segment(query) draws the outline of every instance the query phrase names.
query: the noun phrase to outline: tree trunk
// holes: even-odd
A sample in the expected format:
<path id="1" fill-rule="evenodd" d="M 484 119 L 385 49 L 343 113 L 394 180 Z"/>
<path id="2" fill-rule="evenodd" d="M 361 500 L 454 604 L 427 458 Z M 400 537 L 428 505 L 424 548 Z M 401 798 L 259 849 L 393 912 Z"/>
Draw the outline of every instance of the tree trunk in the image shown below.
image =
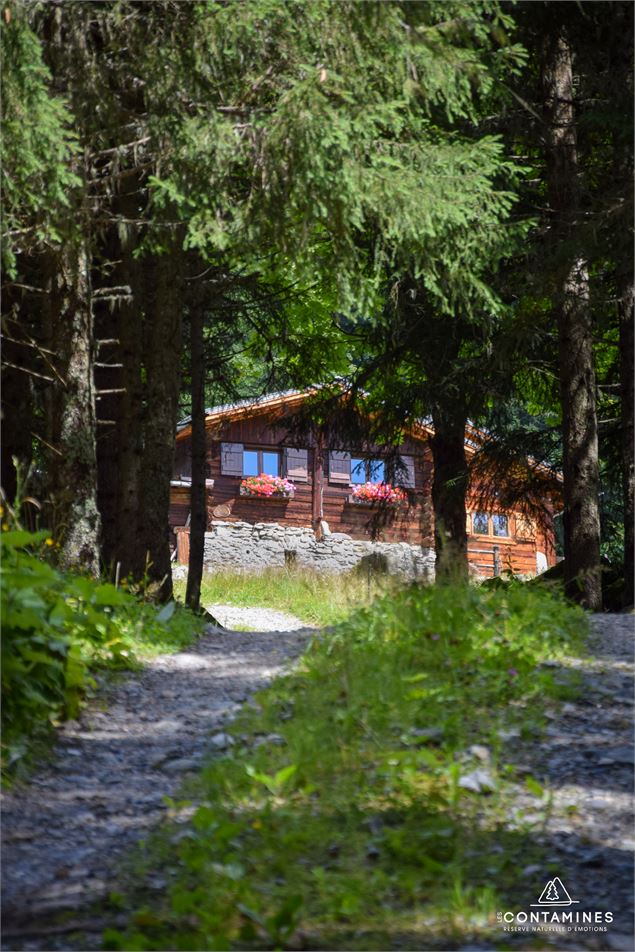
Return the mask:
<path id="1" fill-rule="evenodd" d="M 203 569 L 205 534 L 207 525 L 206 461 L 205 403 L 205 385 L 204 332 L 203 309 L 198 300 L 190 310 L 190 346 L 191 368 L 192 473 L 191 496 L 190 540 L 189 559 L 186 593 L 186 604 L 194 611 L 198 611 L 200 606 L 200 593 Z"/>
<path id="2" fill-rule="evenodd" d="M 145 338 L 146 394 L 144 430 L 144 447 L 139 488 L 140 500 L 135 575 L 158 585 L 158 595 L 163 601 L 172 598 L 172 583 L 169 538 L 169 502 L 177 418 L 180 371 L 182 288 L 181 255 L 176 241 L 167 253 L 153 258 L 155 285 L 152 305 Z"/>
<path id="3" fill-rule="evenodd" d="M 564 522 L 565 581 L 568 594 L 592 610 L 600 610 L 602 605 L 600 547 L 598 435 L 588 269 L 576 232 L 580 211 L 578 158 L 573 96 L 572 52 L 566 35 L 562 32 L 547 39 L 542 70 L 546 125 L 547 184 L 552 221 L 551 233 L 555 258 L 565 256 L 557 282 L 557 308 L 560 372 L 560 388 L 563 422 Z"/>
<path id="4" fill-rule="evenodd" d="M 103 251 L 106 260 L 118 262 L 110 275 L 110 285 L 120 289 L 128 288 L 130 292 L 127 296 L 122 291 L 113 308 L 107 299 L 98 306 L 96 317 L 99 338 L 108 342 L 101 345 L 99 355 L 100 363 L 115 366 L 99 368 L 100 380 L 118 392 L 100 400 L 98 405 L 98 479 L 100 512 L 102 516 L 103 557 L 112 572 L 118 565 L 120 578 L 136 571 L 135 552 L 138 536 L 139 482 L 143 444 L 143 393 L 142 368 L 144 345 L 142 302 L 146 300 L 146 290 L 142 283 L 143 261 L 137 262 L 133 257 L 136 240 L 124 241 L 114 228 Z M 130 216 L 133 211 L 124 204 L 128 199 L 119 199 L 115 210 Z"/>
<path id="5" fill-rule="evenodd" d="M 138 518 L 142 493 L 141 476 L 144 446 L 143 433 L 143 379 L 144 323 L 142 305 L 144 289 L 141 277 L 143 261 L 137 262 L 132 259 L 132 248 L 121 250 L 125 256 L 124 263 L 123 284 L 130 286 L 132 293 L 131 300 L 123 303 L 120 309 L 119 338 L 119 353 L 122 365 L 121 380 L 122 392 L 119 403 L 120 439 L 118 461 L 118 508 L 116 524 L 115 560 L 120 563 L 122 577 L 134 572 L 135 567 L 134 554 L 137 546 Z"/>
<path id="6" fill-rule="evenodd" d="M 15 344 L 5 339 L 2 345 L 2 357 L 5 364 L 2 368 L 2 431 L 1 484 L 4 496 L 12 507 L 15 501 L 20 506 L 21 500 L 16 500 L 18 485 L 18 476 L 13 459 L 18 461 L 24 477 L 32 458 L 32 423 L 33 411 L 30 381 L 28 373 L 30 353 L 28 349 Z M 11 326 L 11 336 L 15 336 L 17 328 Z"/>
<path id="7" fill-rule="evenodd" d="M 63 384 L 54 386 L 53 401 L 54 451 L 51 457 L 50 492 L 54 524 L 61 546 L 61 562 L 66 567 L 88 571 L 95 576 L 99 574 L 99 554 L 100 520 L 97 503 L 96 422 L 93 370 L 94 357 L 93 322 L 87 252 L 83 247 L 69 241 L 56 259 L 50 287 L 53 343 Z"/>
<path id="8" fill-rule="evenodd" d="M 437 582 L 465 582 L 468 578 L 467 536 L 466 529 L 466 495 L 468 476 L 465 452 L 465 436 L 466 416 L 459 405 L 455 412 L 435 410 L 433 414 L 434 435 L 431 440 L 434 467 L 432 491 L 436 560 L 435 571 Z"/>
<path id="9" fill-rule="evenodd" d="M 467 336 L 467 326 L 459 314 L 450 318 L 438 316 L 431 307 L 422 314 L 416 310 L 409 321 L 415 335 L 414 339 L 423 369 L 432 408 L 432 419 L 434 434 L 430 441 L 433 459 L 432 504 L 434 520 L 435 556 L 435 577 L 438 582 L 466 582 L 469 578 L 466 524 L 466 496 L 469 478 L 465 449 L 465 431 L 467 420 L 467 408 L 461 387 L 457 385 L 457 368 L 460 364 L 461 348 Z M 411 301 L 426 300 L 425 289 L 412 288 L 404 282 L 402 305 L 409 309 Z"/>
<path id="10" fill-rule="evenodd" d="M 625 579 L 624 600 L 624 607 L 634 605 L 634 578 L 635 572 L 634 557 L 635 541 L 634 532 L 635 512 L 634 497 L 635 483 L 634 396 L 635 369 L 634 364 L 634 290 L 632 277 L 619 303 L 620 337 L 620 378 L 621 400 L 623 495 L 624 515 L 624 575 Z"/>
<path id="11" fill-rule="evenodd" d="M 43 316 L 62 382 L 55 380 L 44 403 L 48 417 L 49 467 L 48 479 L 51 526 L 61 545 L 60 560 L 64 567 L 83 570 L 98 576 L 100 567 L 100 519 L 97 502 L 96 422 L 92 294 L 90 267 L 90 240 L 85 206 L 86 156 L 83 124 L 78 121 L 78 135 L 82 149 L 73 161 L 73 169 L 84 184 L 69 196 L 68 222 L 59 252 L 51 252 L 46 261 L 48 294 Z M 44 39 L 43 54 L 52 74 L 51 89 L 70 101 L 75 115 L 80 113 L 75 108 L 81 93 L 77 80 L 86 64 L 85 43 L 80 42 L 74 14 L 61 4 L 50 4 L 43 9 L 41 32 Z"/>
<path id="12" fill-rule="evenodd" d="M 119 316 L 117 306 L 111 307 L 111 301 L 101 300 L 98 294 L 94 299 L 94 317 L 97 365 L 95 369 L 95 379 L 98 390 L 103 391 L 96 404 L 97 414 L 97 499 L 101 521 L 101 544 L 103 572 L 113 578 L 115 566 L 116 523 L 119 506 L 118 489 L 119 451 L 122 436 L 119 410 L 121 395 L 115 391 L 121 389 L 121 370 L 112 364 L 118 364 L 118 346 L 109 344 L 100 345 L 99 340 L 117 340 L 119 333 Z M 113 228 L 103 249 L 103 257 L 115 262 L 121 254 Z M 97 287 L 104 279 L 95 261 L 96 266 L 93 275 L 94 282 Z"/>

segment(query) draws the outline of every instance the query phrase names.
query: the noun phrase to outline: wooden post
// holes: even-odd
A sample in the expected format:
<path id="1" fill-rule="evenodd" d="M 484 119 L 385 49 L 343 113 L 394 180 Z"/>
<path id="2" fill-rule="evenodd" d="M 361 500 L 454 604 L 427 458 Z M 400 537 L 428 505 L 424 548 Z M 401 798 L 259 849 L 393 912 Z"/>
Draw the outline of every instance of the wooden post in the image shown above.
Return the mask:
<path id="1" fill-rule="evenodd" d="M 174 527 L 177 543 L 177 563 L 181 565 L 188 565 L 189 559 L 189 547 L 190 527 L 187 526 Z"/>
<path id="2" fill-rule="evenodd" d="M 318 530 L 323 517 L 323 486 L 324 464 L 324 442 L 321 432 L 317 437 L 314 450 L 312 480 L 312 520 L 314 531 Z"/>

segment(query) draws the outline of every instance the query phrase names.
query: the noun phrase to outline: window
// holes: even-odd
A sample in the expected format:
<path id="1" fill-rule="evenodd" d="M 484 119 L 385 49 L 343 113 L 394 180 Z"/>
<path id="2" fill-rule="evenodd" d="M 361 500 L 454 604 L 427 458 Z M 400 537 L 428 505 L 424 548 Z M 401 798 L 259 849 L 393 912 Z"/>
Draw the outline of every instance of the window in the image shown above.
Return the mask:
<path id="1" fill-rule="evenodd" d="M 472 520 L 472 530 L 474 534 L 479 534 L 488 535 L 488 524 L 489 522 L 487 513 L 473 513 Z"/>
<path id="2" fill-rule="evenodd" d="M 385 463 L 381 460 L 356 457 L 351 457 L 351 483 L 354 485 L 369 482 L 377 483 L 385 481 Z"/>
<path id="3" fill-rule="evenodd" d="M 481 512 L 476 512 L 472 514 L 472 533 L 480 535 L 492 535 L 495 537 L 509 537 L 509 520 L 507 515 L 496 513 L 491 515 Z"/>
<path id="4" fill-rule="evenodd" d="M 383 461 L 372 459 L 368 461 L 369 481 L 374 482 L 385 482 L 385 465 Z"/>
<path id="5" fill-rule="evenodd" d="M 351 483 L 356 484 L 362 484 L 366 482 L 366 462 L 364 459 L 356 458 L 351 458 Z"/>
<path id="6" fill-rule="evenodd" d="M 492 516 L 493 530 L 493 535 L 499 537 L 505 537 L 509 536 L 508 517 L 502 514 L 495 514 Z"/>
<path id="7" fill-rule="evenodd" d="M 257 449 L 244 449 L 243 456 L 242 472 L 243 476 L 257 476 L 263 474 L 274 476 L 280 476 L 280 454 L 275 451 Z"/>

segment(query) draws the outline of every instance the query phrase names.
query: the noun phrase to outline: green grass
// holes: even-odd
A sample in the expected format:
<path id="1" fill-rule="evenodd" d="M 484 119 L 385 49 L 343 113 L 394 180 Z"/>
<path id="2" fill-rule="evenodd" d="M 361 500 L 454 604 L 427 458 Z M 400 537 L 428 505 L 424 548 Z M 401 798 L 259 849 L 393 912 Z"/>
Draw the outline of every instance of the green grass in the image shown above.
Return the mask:
<path id="1" fill-rule="evenodd" d="M 128 613 L 118 615 L 121 635 L 134 657 L 140 660 L 162 654 L 174 653 L 191 645 L 201 633 L 204 623 L 185 607 L 175 602 L 167 606 L 157 606 L 151 603 L 139 604 L 130 604 Z M 162 611 L 168 614 L 168 618 L 161 618 Z"/>
<path id="2" fill-rule="evenodd" d="M 259 694 L 230 729 L 236 742 L 230 753 L 211 761 L 189 793 L 199 804 L 191 820 L 167 827 L 155 837 L 144 860 L 148 873 L 159 867 L 168 884 L 162 895 L 142 890 L 126 900 L 132 910 L 128 931 L 107 933 L 105 947 L 123 949 L 323 948 L 327 949 L 444 948 L 469 936 L 490 943 L 496 931 L 495 912 L 502 902 L 526 901 L 527 884 L 517 871 L 537 858 L 532 820 L 509 826 L 509 784 L 522 783 L 536 798 L 538 812 L 548 809 L 539 783 L 514 772 L 501 735 L 513 728 L 530 744 L 542 728 L 545 708 L 573 692 L 562 666 L 541 664 L 577 649 L 586 624 L 582 612 L 550 594 L 514 585 L 496 592 L 475 588 L 409 589 L 383 597 L 313 643 L 295 670 Z M 473 792 L 460 785 L 463 778 L 484 764 L 470 746 L 487 747 L 491 792 Z M 175 816 L 188 803 L 173 803 Z M 259 742 L 274 732 L 278 742 Z"/>
<path id="3" fill-rule="evenodd" d="M 259 573 L 216 572 L 204 574 L 201 590 L 201 603 L 205 608 L 217 603 L 241 607 L 260 607 L 285 611 L 295 615 L 308 625 L 319 627 L 341 622 L 355 609 L 367 604 L 376 596 L 393 587 L 395 583 L 387 577 L 354 572 L 343 575 L 324 575 L 308 569 L 272 569 Z M 184 599 L 185 581 L 175 582 L 175 592 L 179 598 Z"/>

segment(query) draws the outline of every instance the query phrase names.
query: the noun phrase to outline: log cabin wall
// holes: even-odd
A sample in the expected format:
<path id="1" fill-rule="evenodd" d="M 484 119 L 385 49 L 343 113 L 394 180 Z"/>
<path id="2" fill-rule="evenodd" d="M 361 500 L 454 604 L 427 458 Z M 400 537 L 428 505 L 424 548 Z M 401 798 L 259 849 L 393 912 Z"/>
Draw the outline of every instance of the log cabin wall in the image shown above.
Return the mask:
<path id="1" fill-rule="evenodd" d="M 482 507 L 472 499 L 467 500 L 468 558 L 471 566 L 481 575 L 488 577 L 510 571 L 514 574 L 532 575 L 556 563 L 555 539 L 552 514 L 548 513 L 545 525 L 541 527 L 534 522 L 528 520 L 519 512 L 507 512 L 501 515 L 506 516 L 508 531 L 506 535 L 495 536 L 492 516 L 498 514 L 490 512 L 484 513 L 480 511 Z M 478 531 L 476 515 L 486 516 L 488 521 L 487 532 Z"/>
<path id="2" fill-rule="evenodd" d="M 225 442 L 275 451 L 301 443 L 297 437 L 290 437 L 287 430 L 264 416 L 228 423 L 208 434 L 208 474 L 214 481 L 213 489 L 208 494 L 208 509 L 210 520 L 257 522 L 281 522 L 293 526 L 314 526 L 314 472 L 316 448 L 306 440 L 304 444 L 308 449 L 307 482 L 294 482 L 295 493 L 292 499 L 282 501 L 239 496 L 241 477 L 224 475 L 221 470 L 221 444 Z M 403 444 L 402 452 L 415 458 L 415 488 L 409 491 L 407 504 L 387 514 L 388 524 L 375 530 L 375 539 L 388 542 L 405 542 L 427 546 L 433 544 L 430 501 L 432 462 L 429 447 L 421 441 L 410 440 Z M 367 540 L 373 537 L 372 508 L 349 502 L 353 487 L 329 482 L 328 450 L 324 450 L 321 518 L 327 522 L 331 532 L 343 532 L 358 540 Z"/>
<path id="3" fill-rule="evenodd" d="M 428 547 L 434 546 L 431 494 L 433 468 L 431 451 L 426 440 L 406 438 L 400 453 L 414 458 L 414 488 L 408 490 L 408 504 L 386 513 L 384 525 L 377 525 L 374 508 L 349 502 L 353 486 L 334 482 L 330 479 L 328 447 L 322 453 L 307 439 L 303 441 L 292 435 L 269 413 L 260 414 L 207 427 L 207 475 L 214 483 L 208 490 L 208 522 L 278 523 L 290 526 L 318 528 L 319 519 L 324 520 L 332 533 L 344 533 L 354 539 L 401 542 Z M 556 564 L 553 529 L 529 524 L 517 513 L 507 513 L 508 536 L 495 536 L 490 512 L 487 533 L 474 531 L 473 516 L 477 505 L 468 499 L 468 558 L 476 574 L 486 577 L 509 570 L 517 574 L 534 574 L 537 569 L 537 553 L 543 553 L 545 566 Z M 306 481 L 294 481 L 295 493 L 290 500 L 239 496 L 241 476 L 222 473 L 221 448 L 222 443 L 242 444 L 246 449 L 255 448 L 280 452 L 286 446 L 304 446 L 308 451 Z M 174 468 L 175 480 L 171 490 L 170 529 L 175 544 L 174 528 L 185 524 L 189 511 L 189 490 L 186 483 L 191 474 L 190 437 L 185 433 L 177 439 Z M 373 455 L 372 448 L 359 455 Z M 322 474 L 318 464 L 323 459 Z"/>

